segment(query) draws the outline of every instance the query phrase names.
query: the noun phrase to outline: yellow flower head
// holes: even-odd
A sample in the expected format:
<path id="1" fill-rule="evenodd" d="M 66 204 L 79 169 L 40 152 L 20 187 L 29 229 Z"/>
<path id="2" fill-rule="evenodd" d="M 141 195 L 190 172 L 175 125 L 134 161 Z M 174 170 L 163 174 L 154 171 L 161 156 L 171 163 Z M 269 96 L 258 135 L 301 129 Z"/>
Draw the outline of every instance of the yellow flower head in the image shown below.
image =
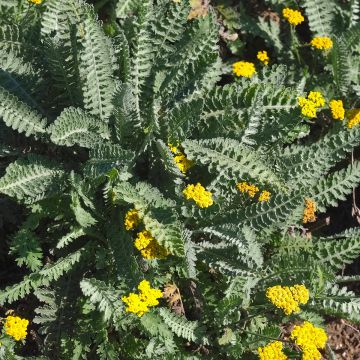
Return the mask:
<path id="1" fill-rule="evenodd" d="M 306 198 L 308 199 L 305 199 L 305 207 L 303 215 L 303 223 L 305 224 L 307 223 L 316 221 L 316 214 L 315 216 L 316 210 L 316 205 L 314 201 L 310 199 Z"/>
<path id="2" fill-rule="evenodd" d="M 16 341 L 19 341 L 25 339 L 27 335 L 27 328 L 29 324 L 29 321 L 16 316 L 7 316 L 4 326 L 6 334 L 13 337 Z"/>
<path id="3" fill-rule="evenodd" d="M 233 71 L 236 76 L 241 77 L 245 77 L 250 78 L 253 76 L 256 71 L 255 66 L 253 63 L 244 61 L 240 61 L 233 64 Z"/>
<path id="4" fill-rule="evenodd" d="M 173 154 L 176 154 L 178 151 L 179 144 L 177 143 L 176 145 L 169 143 L 168 146 L 170 150 Z"/>
<path id="5" fill-rule="evenodd" d="M 131 293 L 127 296 L 124 296 L 120 299 L 127 305 L 126 312 L 130 312 L 135 314 L 140 317 L 144 315 L 145 313 L 149 311 L 149 308 L 158 305 L 159 303 L 158 299 L 162 297 L 162 293 L 161 290 L 152 288 L 150 284 L 147 280 L 142 280 L 138 286 L 139 294 Z"/>
<path id="6" fill-rule="evenodd" d="M 162 297 L 162 293 L 161 290 L 157 289 L 151 288 L 150 282 L 146 280 L 144 280 L 139 283 L 138 288 L 140 292 L 141 299 L 150 307 L 153 306 L 157 306 L 159 303 L 158 299 Z"/>
<path id="7" fill-rule="evenodd" d="M 316 37 L 312 39 L 310 43 L 311 46 L 320 50 L 327 50 L 332 48 L 333 46 L 333 41 L 328 37 Z"/>
<path id="8" fill-rule="evenodd" d="M 303 115 L 310 118 L 315 118 L 316 114 L 317 108 L 321 107 L 325 105 L 325 100 L 320 92 L 312 91 L 310 91 L 309 96 L 308 94 L 307 98 L 303 97 L 299 97 L 298 100 L 299 106 L 301 107 L 301 111 L 302 115 Z"/>
<path id="9" fill-rule="evenodd" d="M 257 59 L 261 61 L 264 65 L 268 65 L 269 63 L 270 58 L 269 57 L 267 51 L 259 51 L 257 54 Z"/>
<path id="10" fill-rule="evenodd" d="M 140 221 L 140 217 L 138 211 L 135 209 L 131 209 L 126 213 L 124 223 L 126 230 L 132 230 L 136 228 L 139 225 Z"/>
<path id="11" fill-rule="evenodd" d="M 178 167 L 181 172 L 185 174 L 191 167 L 193 164 L 193 162 L 187 159 L 187 157 L 182 153 L 177 153 L 179 154 L 174 157 L 174 160 Z"/>
<path id="12" fill-rule="evenodd" d="M 323 329 L 315 327 L 314 325 L 309 322 L 305 321 L 302 325 L 296 325 L 291 333 L 290 338 L 295 341 L 296 344 L 302 349 L 304 353 L 308 353 L 308 357 L 312 353 L 317 354 L 315 350 L 320 349 L 324 349 L 327 341 L 327 334 Z"/>
<path id="13" fill-rule="evenodd" d="M 305 20 L 300 11 L 291 9 L 289 8 L 285 8 L 282 12 L 283 17 L 288 21 L 291 25 L 296 26 L 300 24 Z"/>
<path id="14" fill-rule="evenodd" d="M 268 202 L 270 199 L 271 195 L 272 194 L 268 191 L 265 190 L 261 192 L 258 199 L 259 202 Z"/>
<path id="15" fill-rule="evenodd" d="M 349 121 L 348 120 L 347 126 L 348 128 L 352 128 L 360 123 L 360 109 L 352 109 L 348 111 L 347 110 L 346 117 L 347 117 Z"/>
<path id="16" fill-rule="evenodd" d="M 316 91 L 310 91 L 309 95 L 308 96 L 308 100 L 312 101 L 316 107 L 323 107 L 325 104 L 325 100 L 323 96 L 320 92 Z"/>
<path id="17" fill-rule="evenodd" d="M 343 120 L 345 116 L 345 109 L 344 109 L 342 100 L 332 100 L 329 102 L 329 106 L 332 114 L 333 119 L 338 120 Z"/>
<path id="18" fill-rule="evenodd" d="M 283 352 L 283 346 L 282 342 L 278 341 L 275 341 L 263 347 L 258 347 L 259 360 L 287 360 L 286 356 Z"/>
<path id="19" fill-rule="evenodd" d="M 317 109 L 314 103 L 311 101 L 303 97 L 299 97 L 298 100 L 299 105 L 301 108 L 301 114 L 304 116 L 311 118 L 315 118 Z"/>
<path id="20" fill-rule="evenodd" d="M 153 238 L 150 232 L 145 230 L 138 233 L 136 238 L 134 242 L 134 246 L 140 251 L 142 256 L 147 260 L 160 259 L 165 259 L 169 254 L 167 250 L 157 242 L 156 238 Z"/>
<path id="21" fill-rule="evenodd" d="M 42 3 L 42 0 L 28 0 L 29 2 L 34 4 L 38 5 Z"/>
<path id="22" fill-rule="evenodd" d="M 191 184 L 187 185 L 187 186 L 183 191 L 184 196 L 189 200 L 191 199 L 194 200 L 197 205 L 201 208 L 206 208 L 212 205 L 213 205 L 213 201 L 211 192 L 207 191 L 206 190 L 200 183 L 195 184 L 197 185 Z"/>
<path id="23" fill-rule="evenodd" d="M 186 155 L 179 149 L 179 143 L 175 144 L 177 145 L 169 144 L 168 143 L 168 148 L 169 146 L 170 150 L 175 156 L 174 155 L 174 160 L 177 166 L 181 172 L 185 174 L 191 167 L 193 164 L 193 162 L 187 159 Z"/>
<path id="24" fill-rule="evenodd" d="M 239 191 L 243 193 L 247 193 L 251 198 L 253 198 L 259 190 L 259 188 L 257 186 L 250 184 L 246 182 L 241 182 L 236 185 Z"/>
<path id="25" fill-rule="evenodd" d="M 303 285 L 297 285 L 290 287 L 277 285 L 269 288 L 266 291 L 266 296 L 272 304 L 273 304 L 278 308 L 282 309 L 287 316 L 293 313 L 298 313 L 300 310 L 299 304 L 306 304 L 309 299 L 309 292 L 307 288 Z"/>

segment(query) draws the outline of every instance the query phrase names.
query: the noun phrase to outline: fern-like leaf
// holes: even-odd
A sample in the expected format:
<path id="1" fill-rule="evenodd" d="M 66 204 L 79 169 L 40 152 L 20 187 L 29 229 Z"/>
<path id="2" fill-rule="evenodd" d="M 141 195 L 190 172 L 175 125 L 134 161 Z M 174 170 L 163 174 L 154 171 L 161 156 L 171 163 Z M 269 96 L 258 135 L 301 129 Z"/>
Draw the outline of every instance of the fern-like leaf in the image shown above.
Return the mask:
<path id="1" fill-rule="evenodd" d="M 76 108 L 66 108 L 61 114 L 48 129 L 48 130 L 51 135 L 51 139 L 55 144 L 59 145 L 72 146 L 77 144 L 83 147 L 91 148 L 97 143 L 109 138 L 109 135 L 107 125 L 80 109 Z"/>
<path id="2" fill-rule="evenodd" d="M 0 192 L 14 198 L 18 199 L 19 201 L 30 202 L 36 201 L 50 195 L 61 188 L 61 181 L 65 173 L 60 167 L 43 158 L 30 156 L 28 158 L 15 161 L 8 166 L 4 175 L 0 180 Z"/>

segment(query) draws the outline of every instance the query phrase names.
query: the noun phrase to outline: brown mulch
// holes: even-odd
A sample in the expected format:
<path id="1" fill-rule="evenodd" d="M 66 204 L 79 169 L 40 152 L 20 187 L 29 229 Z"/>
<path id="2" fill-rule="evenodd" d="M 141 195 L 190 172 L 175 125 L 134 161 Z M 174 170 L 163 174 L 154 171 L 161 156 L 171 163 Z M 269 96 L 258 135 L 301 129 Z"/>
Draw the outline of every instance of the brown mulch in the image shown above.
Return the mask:
<path id="1" fill-rule="evenodd" d="M 327 327 L 327 331 L 329 339 L 328 343 L 333 351 L 336 355 L 338 360 L 360 360 L 360 326 L 354 325 L 344 320 L 334 320 L 329 323 Z"/>

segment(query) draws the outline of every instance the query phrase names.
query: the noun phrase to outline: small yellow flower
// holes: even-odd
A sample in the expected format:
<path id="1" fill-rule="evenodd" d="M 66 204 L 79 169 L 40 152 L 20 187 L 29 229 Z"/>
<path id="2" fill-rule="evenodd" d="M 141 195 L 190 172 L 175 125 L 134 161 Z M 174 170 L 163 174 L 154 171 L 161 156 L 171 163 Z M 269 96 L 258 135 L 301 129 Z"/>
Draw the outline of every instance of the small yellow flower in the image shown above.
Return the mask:
<path id="1" fill-rule="evenodd" d="M 317 360 L 321 360 L 321 354 L 317 349 L 324 349 L 327 341 L 327 334 L 323 329 L 315 327 L 314 325 L 309 322 L 305 321 L 302 325 L 295 325 L 291 333 L 290 338 L 300 347 L 303 352 L 303 356 L 302 359 Z"/>
<path id="2" fill-rule="evenodd" d="M 327 50 L 332 48 L 333 46 L 333 41 L 328 37 L 316 37 L 312 39 L 310 43 L 311 46 L 320 50 Z"/>
<path id="3" fill-rule="evenodd" d="M 259 51 L 257 54 L 257 59 L 261 61 L 264 65 L 268 65 L 269 63 L 270 58 L 269 57 L 267 51 Z"/>
<path id="4" fill-rule="evenodd" d="M 319 92 L 314 91 L 310 91 L 309 96 L 308 94 L 307 98 L 303 97 L 299 97 L 298 100 L 299 106 L 301 107 L 301 111 L 302 115 L 303 115 L 310 118 L 315 118 L 317 113 L 317 108 L 321 107 L 325 105 L 325 100 L 321 93 Z"/>
<path id="5" fill-rule="evenodd" d="M 329 102 L 329 106 L 332 114 L 333 119 L 338 120 L 343 120 L 345 116 L 345 109 L 344 109 L 342 100 L 332 100 Z"/>
<path id="6" fill-rule="evenodd" d="M 124 223 L 126 230 L 132 230 L 136 228 L 139 225 L 140 221 L 140 217 L 138 211 L 135 209 L 131 209 L 126 213 Z"/>
<path id="7" fill-rule="evenodd" d="M 299 304 L 306 304 L 309 299 L 309 292 L 307 288 L 303 285 L 296 285 L 291 287 L 278 285 L 268 288 L 266 291 L 266 296 L 272 304 L 273 304 L 278 308 L 282 309 L 287 316 L 293 313 L 298 313 L 300 310 Z"/>
<path id="8" fill-rule="evenodd" d="M 192 167 L 193 163 L 193 162 L 188 159 L 187 158 L 184 153 L 177 153 L 179 154 L 174 157 L 174 160 L 178 167 L 180 171 L 184 174 Z"/>
<path id="9" fill-rule="evenodd" d="M 29 324 L 29 322 L 27 319 L 23 319 L 17 316 L 7 316 L 4 326 L 6 334 L 13 337 L 16 341 L 19 341 L 25 339 L 27 335 L 27 328 Z"/>
<path id="10" fill-rule="evenodd" d="M 352 128 L 360 123 L 360 109 L 352 109 L 348 111 L 347 110 L 346 116 L 348 119 L 347 127 L 350 128 Z"/>
<path id="11" fill-rule="evenodd" d="M 253 198 L 259 190 L 260 189 L 256 186 L 252 184 L 250 184 L 246 182 L 241 182 L 236 185 L 239 191 L 243 193 L 247 193 L 249 196 L 249 197 Z"/>
<path id="12" fill-rule="evenodd" d="M 174 145 L 174 144 L 169 143 L 168 146 L 170 150 L 173 154 L 176 154 L 178 151 L 179 144 Z"/>
<path id="13" fill-rule="evenodd" d="M 258 347 L 259 360 L 287 360 L 286 356 L 283 352 L 283 343 L 279 341 L 275 341 L 263 347 Z"/>
<path id="14" fill-rule="evenodd" d="M 259 196 L 258 201 L 261 202 L 268 202 L 270 200 L 271 194 L 269 191 L 264 190 L 264 192 L 263 190 Z"/>
<path id="15" fill-rule="evenodd" d="M 28 0 L 29 2 L 34 4 L 38 5 L 42 3 L 42 0 Z"/>
<path id="16" fill-rule="evenodd" d="M 240 61 L 233 64 L 233 71 L 236 76 L 240 77 L 244 77 L 251 78 L 256 72 L 255 66 L 253 63 L 244 61 Z"/>
<path id="17" fill-rule="evenodd" d="M 139 294 L 131 293 L 127 296 L 124 296 L 120 299 L 127 305 L 126 312 L 130 312 L 135 314 L 140 317 L 150 310 L 148 309 L 151 307 L 157 306 L 159 303 L 158 299 L 162 297 L 162 293 L 161 290 L 152 288 L 150 284 L 147 280 L 142 280 L 138 286 Z"/>
<path id="18" fill-rule="evenodd" d="M 314 201 L 310 199 L 306 198 L 308 199 L 305 199 L 305 207 L 303 215 L 303 223 L 305 224 L 307 223 L 316 221 L 316 214 L 315 216 L 316 210 L 316 205 Z"/>
<path id="19" fill-rule="evenodd" d="M 316 107 L 323 107 L 325 104 L 325 100 L 321 92 L 315 91 L 310 91 L 310 92 L 308 96 L 308 100 L 312 101 Z"/>
<path id="20" fill-rule="evenodd" d="M 300 24 L 305 20 L 300 11 L 291 9 L 289 8 L 285 8 L 282 12 L 283 17 L 288 21 L 291 25 L 296 26 Z"/>
<path id="21" fill-rule="evenodd" d="M 193 166 L 193 162 L 187 159 L 186 155 L 179 149 L 179 144 L 174 145 L 172 144 L 167 144 L 170 149 L 170 150 L 175 156 L 174 155 L 174 160 L 176 164 L 180 171 L 184 174 Z"/>
<path id="22" fill-rule="evenodd" d="M 149 231 L 145 230 L 138 233 L 134 243 L 135 248 L 140 251 L 142 256 L 147 260 L 160 259 L 165 259 L 169 254 L 167 250 L 157 242 L 157 240 L 153 237 Z"/>
<path id="23" fill-rule="evenodd" d="M 207 191 L 206 190 L 200 183 L 195 184 L 197 185 L 191 184 L 187 185 L 187 186 L 183 191 L 184 196 L 189 200 L 191 199 L 194 200 L 197 205 L 201 208 L 206 208 L 212 205 L 213 205 L 213 201 L 211 192 Z"/>
<path id="24" fill-rule="evenodd" d="M 298 100 L 299 105 L 301 108 L 301 114 L 304 116 L 311 118 L 315 118 L 317 114 L 317 109 L 314 103 L 311 101 L 303 97 L 299 97 Z"/>

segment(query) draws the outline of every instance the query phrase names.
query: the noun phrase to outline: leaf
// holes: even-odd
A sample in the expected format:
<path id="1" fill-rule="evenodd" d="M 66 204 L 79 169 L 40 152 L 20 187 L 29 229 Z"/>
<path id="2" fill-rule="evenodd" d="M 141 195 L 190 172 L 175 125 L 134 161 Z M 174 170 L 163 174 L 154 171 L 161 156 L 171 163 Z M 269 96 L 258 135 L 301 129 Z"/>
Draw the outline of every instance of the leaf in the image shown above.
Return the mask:
<path id="1" fill-rule="evenodd" d="M 61 190 L 61 182 L 65 173 L 59 166 L 42 157 L 28 156 L 27 158 L 15 161 L 9 165 L 6 169 L 5 175 L 0 180 L 0 192 L 21 201 L 29 203 L 34 202 L 56 193 Z"/>
<path id="2" fill-rule="evenodd" d="M 109 138 L 109 131 L 106 125 L 94 117 L 88 114 L 81 109 L 71 107 L 64 110 L 49 128 L 48 130 L 51 135 L 51 139 L 55 144 L 59 145 L 72 146 L 76 144 L 83 147 L 92 148 L 95 144 L 100 142 Z"/>

